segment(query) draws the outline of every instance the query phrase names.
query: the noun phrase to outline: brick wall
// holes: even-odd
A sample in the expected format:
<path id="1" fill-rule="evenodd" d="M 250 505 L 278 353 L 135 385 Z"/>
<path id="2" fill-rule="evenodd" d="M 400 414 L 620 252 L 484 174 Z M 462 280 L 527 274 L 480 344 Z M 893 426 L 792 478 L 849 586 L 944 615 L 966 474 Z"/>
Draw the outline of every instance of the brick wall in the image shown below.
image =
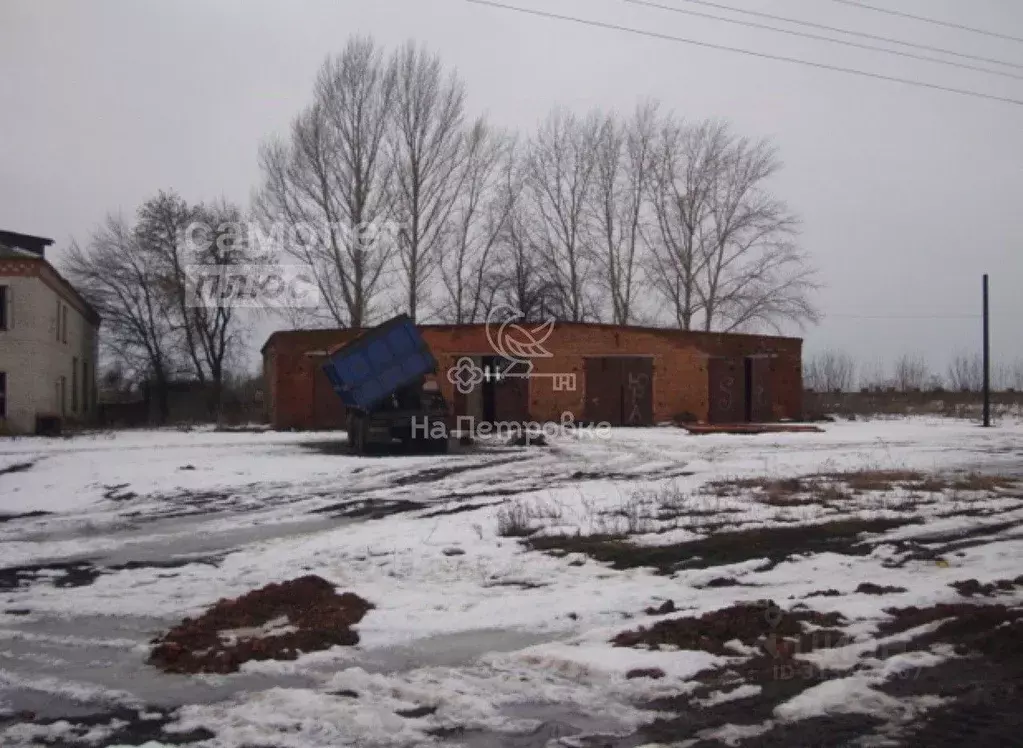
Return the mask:
<path id="1" fill-rule="evenodd" d="M 535 372 L 542 374 L 575 373 L 577 385 L 574 391 L 555 391 L 553 379 L 542 376 L 529 380 L 530 417 L 535 421 L 559 420 L 565 411 L 578 420 L 585 419 L 585 358 L 608 356 L 650 356 L 653 361 L 653 421 L 667 421 L 684 412 L 705 420 L 708 413 L 708 385 L 707 362 L 710 356 L 742 357 L 756 355 L 771 355 L 770 380 L 771 411 L 776 419 L 802 417 L 801 340 L 793 338 L 671 331 L 651 328 L 623 328 L 618 326 L 559 323 L 545 345 L 554 357 L 535 360 Z M 271 423 L 275 428 L 297 428 L 328 427 L 332 417 L 324 418 L 324 402 L 315 378 L 324 376 L 319 369 L 323 358 L 314 354 L 350 340 L 357 332 L 341 330 L 315 330 L 274 333 L 264 348 L 264 365 Z M 439 363 L 438 383 L 449 402 L 453 402 L 454 388 L 445 374 L 463 356 L 486 356 L 494 354 L 482 325 L 446 326 L 422 326 L 420 330 Z M 343 426 L 343 410 L 337 410 L 335 426 Z"/>

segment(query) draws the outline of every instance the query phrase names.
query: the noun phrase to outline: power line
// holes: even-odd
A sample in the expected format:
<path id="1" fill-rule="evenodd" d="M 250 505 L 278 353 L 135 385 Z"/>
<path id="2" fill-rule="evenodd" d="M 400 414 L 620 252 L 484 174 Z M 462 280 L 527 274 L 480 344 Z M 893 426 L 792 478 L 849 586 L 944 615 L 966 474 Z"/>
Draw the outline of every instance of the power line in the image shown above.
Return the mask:
<path id="1" fill-rule="evenodd" d="M 835 2 L 876 12 L 923 22 L 931 24 L 960 30 L 992 37 L 1023 43 L 1023 38 L 1017 37 L 946 21 L 907 13 L 875 6 L 855 0 L 832 0 Z"/>
<path id="2" fill-rule="evenodd" d="M 780 21 L 796 25 L 870 39 L 952 56 L 1011 67 L 1023 70 L 1023 64 L 1016 63 L 993 58 L 969 54 L 952 50 L 907 41 L 849 29 L 837 27 L 766 13 L 738 8 L 705 0 L 682 0 L 683 2 L 725 10 L 740 14 Z"/>
<path id="3" fill-rule="evenodd" d="M 903 57 L 975 71 L 1016 79 L 1023 80 L 1023 75 L 931 57 L 847 40 L 772 26 L 751 21 L 744 21 L 677 7 L 663 5 L 649 0 L 625 0 L 627 3 L 655 8 L 662 10 L 749 27 L 821 41 Z"/>
<path id="4" fill-rule="evenodd" d="M 754 51 L 742 48 L 726 46 L 672 35 L 587 19 L 520 7 L 490 0 L 464 0 L 468 3 L 508 10 L 524 14 L 628 33 L 636 35 L 740 54 L 763 59 L 768 59 L 803 65 L 815 68 L 935 90 L 967 96 L 1023 106 L 1023 100 L 984 93 L 968 89 L 955 88 L 942 85 L 837 66 L 818 62 Z"/>
<path id="5" fill-rule="evenodd" d="M 971 320 L 980 319 L 982 315 L 977 314 L 957 315 L 868 315 L 846 314 L 829 314 L 825 313 L 824 318 L 847 319 L 872 320 Z"/>

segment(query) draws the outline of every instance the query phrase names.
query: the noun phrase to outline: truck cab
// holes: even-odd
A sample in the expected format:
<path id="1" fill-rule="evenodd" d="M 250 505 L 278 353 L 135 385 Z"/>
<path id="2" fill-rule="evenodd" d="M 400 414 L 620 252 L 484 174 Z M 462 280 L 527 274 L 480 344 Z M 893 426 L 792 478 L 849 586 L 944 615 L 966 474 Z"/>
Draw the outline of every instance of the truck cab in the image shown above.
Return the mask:
<path id="1" fill-rule="evenodd" d="M 370 412 L 350 409 L 347 418 L 350 451 L 354 454 L 363 454 L 377 447 L 399 444 L 409 451 L 447 452 L 450 414 L 447 402 L 436 386 L 429 388 L 430 382 L 420 382 L 399 389 L 384 399 Z"/>
<path id="2" fill-rule="evenodd" d="M 362 455 L 374 446 L 385 446 L 399 442 L 411 450 L 447 451 L 450 416 L 448 406 L 436 382 L 437 363 L 414 323 L 407 315 L 401 315 L 363 333 L 353 340 L 331 351 L 323 369 L 335 392 L 346 407 L 350 452 Z"/>

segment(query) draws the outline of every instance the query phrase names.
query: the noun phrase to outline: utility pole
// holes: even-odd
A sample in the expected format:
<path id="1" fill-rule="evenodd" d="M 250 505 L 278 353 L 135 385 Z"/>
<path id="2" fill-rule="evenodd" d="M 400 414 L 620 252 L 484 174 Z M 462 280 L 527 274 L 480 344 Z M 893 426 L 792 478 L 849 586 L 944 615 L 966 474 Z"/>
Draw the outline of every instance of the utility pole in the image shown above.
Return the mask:
<path id="1" fill-rule="evenodd" d="M 983 427 L 990 427 L 991 423 L 990 412 L 990 353 L 989 330 L 989 286 L 988 275 L 984 273 L 982 286 L 983 290 Z"/>

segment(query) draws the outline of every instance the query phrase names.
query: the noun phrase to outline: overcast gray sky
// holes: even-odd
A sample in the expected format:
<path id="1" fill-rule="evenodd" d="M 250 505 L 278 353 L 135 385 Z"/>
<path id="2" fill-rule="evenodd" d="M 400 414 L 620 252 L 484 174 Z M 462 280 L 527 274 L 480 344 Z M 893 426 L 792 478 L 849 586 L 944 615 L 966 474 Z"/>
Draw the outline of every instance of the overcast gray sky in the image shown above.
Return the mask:
<path id="1" fill-rule="evenodd" d="M 979 346 L 980 274 L 992 273 L 993 346 L 998 359 L 1023 358 L 1023 106 L 973 98 L 504 11 L 456 0 L 90 0 L 2 0 L 0 12 L 0 227 L 56 238 L 56 259 L 72 237 L 84 238 L 108 210 L 129 213 L 159 189 L 174 189 L 191 202 L 223 197 L 245 204 L 258 181 L 257 146 L 270 134 L 281 131 L 310 99 L 313 77 L 326 55 L 340 50 L 351 33 L 364 33 L 391 47 L 410 37 L 426 42 L 466 79 L 472 108 L 509 127 L 529 129 L 553 106 L 628 108 L 650 96 L 689 118 L 728 117 L 741 134 L 774 138 L 786 167 L 774 187 L 804 219 L 803 244 L 813 255 L 825 286 L 816 299 L 828 318 L 804 334 L 809 352 L 833 345 L 869 364 L 907 351 L 924 355 L 936 369 L 943 369 L 950 354 Z M 723 44 L 1023 100 L 1023 82 L 670 13 L 617 0 L 506 0 L 513 4 Z M 1023 65 L 1023 44 L 876 13 L 831 0 L 718 0 L 728 5 L 905 39 Z M 870 0 L 871 4 L 1023 37 L 1023 3 L 1000 0 Z M 665 5 L 743 18 L 679 0 L 653 0 Z M 1023 77 L 1023 67 L 997 68 Z"/>

